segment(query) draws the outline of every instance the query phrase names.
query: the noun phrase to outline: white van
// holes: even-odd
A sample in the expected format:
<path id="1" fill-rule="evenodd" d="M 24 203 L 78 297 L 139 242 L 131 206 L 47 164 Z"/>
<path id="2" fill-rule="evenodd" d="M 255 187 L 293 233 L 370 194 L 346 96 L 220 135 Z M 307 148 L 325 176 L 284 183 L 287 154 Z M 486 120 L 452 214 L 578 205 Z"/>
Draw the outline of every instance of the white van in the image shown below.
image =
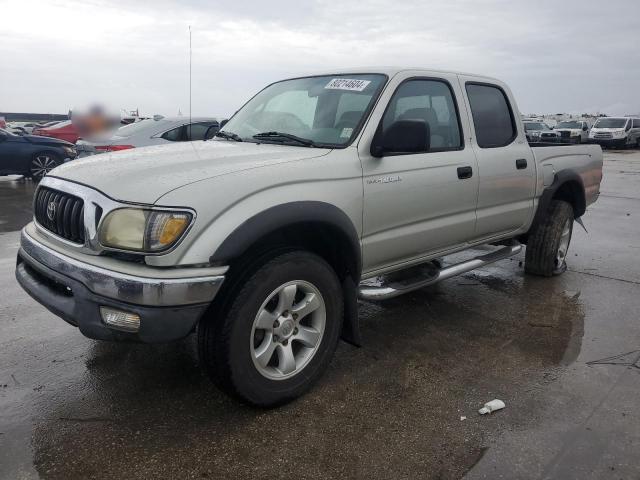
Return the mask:
<path id="1" fill-rule="evenodd" d="M 591 129 L 589 135 L 589 142 L 600 144 L 603 147 L 625 148 L 631 146 L 640 148 L 640 118 L 622 117 L 600 117 Z"/>

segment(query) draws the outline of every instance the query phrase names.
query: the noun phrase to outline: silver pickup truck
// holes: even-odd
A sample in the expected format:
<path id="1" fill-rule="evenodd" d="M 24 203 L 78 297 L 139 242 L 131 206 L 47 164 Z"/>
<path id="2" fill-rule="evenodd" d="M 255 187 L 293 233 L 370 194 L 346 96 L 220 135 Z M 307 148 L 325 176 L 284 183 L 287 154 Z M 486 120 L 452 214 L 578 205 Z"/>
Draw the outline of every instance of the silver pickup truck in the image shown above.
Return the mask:
<path id="1" fill-rule="evenodd" d="M 504 82 L 482 76 L 429 70 L 378 68 L 296 78 L 272 83 L 247 102 L 213 138 L 195 142 L 142 148 L 71 162 L 55 169 L 41 181 L 34 197 L 34 219 L 22 232 L 16 270 L 17 280 L 34 299 L 93 339 L 120 341 L 167 342 L 197 332 L 200 358 L 205 369 L 223 390 L 255 405 L 274 406 L 303 393 L 326 369 L 340 338 L 359 346 L 358 298 L 373 302 L 389 298 L 513 255 L 526 246 L 526 273 L 551 277 L 563 273 L 574 223 L 597 198 L 602 174 L 602 152 L 598 145 L 528 144 L 513 96 Z M 446 255 L 486 244 L 491 251 L 458 264 L 448 261 Z"/>

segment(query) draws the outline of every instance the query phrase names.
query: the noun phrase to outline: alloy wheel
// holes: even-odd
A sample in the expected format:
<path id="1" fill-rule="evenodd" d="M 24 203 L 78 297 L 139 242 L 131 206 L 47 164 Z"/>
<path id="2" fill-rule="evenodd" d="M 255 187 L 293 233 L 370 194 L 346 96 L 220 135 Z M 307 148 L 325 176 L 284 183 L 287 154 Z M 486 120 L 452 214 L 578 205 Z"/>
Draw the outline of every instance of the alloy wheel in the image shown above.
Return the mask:
<path id="1" fill-rule="evenodd" d="M 56 161 L 49 155 L 42 154 L 37 156 L 32 160 L 31 167 L 31 172 L 33 177 L 37 178 L 41 178 L 43 177 L 57 166 Z"/>
<path id="2" fill-rule="evenodd" d="M 326 321 L 326 310 L 324 300 L 319 290 L 309 282 L 296 280 L 284 284 L 275 289 L 262 304 L 254 320 L 250 340 L 250 349 L 253 363 L 260 374 L 272 380 L 284 380 L 296 375 L 307 366 L 319 349 L 325 329 Z"/>

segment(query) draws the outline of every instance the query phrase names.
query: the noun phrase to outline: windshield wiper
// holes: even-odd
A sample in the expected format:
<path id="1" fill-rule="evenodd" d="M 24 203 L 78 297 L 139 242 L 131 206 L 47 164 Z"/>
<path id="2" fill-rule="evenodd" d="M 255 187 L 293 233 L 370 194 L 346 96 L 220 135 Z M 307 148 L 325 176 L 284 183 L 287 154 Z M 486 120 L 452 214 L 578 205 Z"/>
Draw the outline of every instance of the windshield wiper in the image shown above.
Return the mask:
<path id="1" fill-rule="evenodd" d="M 243 141 L 241 137 L 234 133 L 220 130 L 213 136 L 215 137 L 219 137 L 224 138 L 228 140 L 233 140 L 238 142 L 242 142 Z"/>
<path id="2" fill-rule="evenodd" d="M 312 140 L 300 137 L 290 134 L 281 132 L 273 131 L 269 131 L 253 135 L 253 138 L 260 139 L 275 139 L 279 138 L 287 140 L 291 140 L 306 146 L 315 147 L 316 143 Z"/>

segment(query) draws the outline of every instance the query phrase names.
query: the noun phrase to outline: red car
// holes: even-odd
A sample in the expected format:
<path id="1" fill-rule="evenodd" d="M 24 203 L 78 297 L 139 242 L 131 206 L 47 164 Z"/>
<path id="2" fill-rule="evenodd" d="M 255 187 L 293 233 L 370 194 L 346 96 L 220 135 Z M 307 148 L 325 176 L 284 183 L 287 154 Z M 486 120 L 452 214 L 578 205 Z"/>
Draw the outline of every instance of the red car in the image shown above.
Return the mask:
<path id="1" fill-rule="evenodd" d="M 32 134 L 35 135 L 45 136 L 59 139 L 74 143 L 79 139 L 79 133 L 77 129 L 70 120 L 61 122 L 50 127 L 34 129 Z"/>

